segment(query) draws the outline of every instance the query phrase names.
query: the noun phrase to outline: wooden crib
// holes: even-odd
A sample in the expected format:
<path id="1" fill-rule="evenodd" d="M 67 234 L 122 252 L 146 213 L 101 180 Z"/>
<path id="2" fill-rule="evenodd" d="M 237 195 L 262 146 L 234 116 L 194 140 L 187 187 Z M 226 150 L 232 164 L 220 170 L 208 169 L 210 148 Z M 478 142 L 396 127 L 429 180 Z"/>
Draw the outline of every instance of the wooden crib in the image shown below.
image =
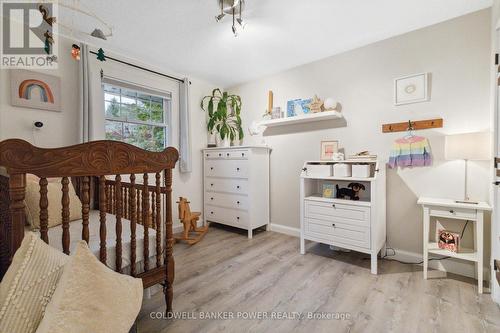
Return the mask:
<path id="1" fill-rule="evenodd" d="M 145 288 L 162 283 L 165 297 L 167 311 L 172 311 L 172 307 L 174 272 L 172 218 L 172 171 L 178 159 L 178 151 L 174 148 L 170 147 L 161 152 L 149 152 L 128 144 L 114 141 L 96 141 L 62 148 L 44 149 L 36 147 L 25 141 L 18 139 L 11 139 L 0 142 L 0 166 L 6 169 L 8 175 L 0 176 L 0 279 L 5 274 L 14 254 L 23 240 L 25 227 L 25 197 L 27 173 L 39 177 L 40 209 L 40 236 L 49 245 L 47 178 L 61 178 L 62 251 L 68 255 L 70 251 L 69 188 L 73 184 L 82 204 L 81 215 L 81 239 L 87 242 L 96 241 L 99 245 L 98 256 L 101 262 L 107 265 L 107 225 L 106 216 L 110 214 L 114 215 L 116 237 L 114 247 L 116 252 L 114 266 L 117 272 L 123 273 L 122 257 L 123 243 L 128 244 L 127 250 L 130 254 L 130 266 L 127 273 L 141 279 Z M 93 209 L 98 210 L 98 240 L 89 240 L 89 213 Z M 141 273 L 136 268 L 136 243 L 139 236 L 143 237 L 143 259 Z M 125 223 L 129 223 L 130 239 L 122 240 L 122 228 Z M 155 237 L 155 254 L 150 263 L 149 248 L 154 245 L 149 243 L 150 235 Z M 143 235 L 137 235 L 136 227 L 143 229 Z M 122 177 L 129 178 L 129 182 L 122 182 Z M 153 178 L 150 185 L 149 178 Z"/>

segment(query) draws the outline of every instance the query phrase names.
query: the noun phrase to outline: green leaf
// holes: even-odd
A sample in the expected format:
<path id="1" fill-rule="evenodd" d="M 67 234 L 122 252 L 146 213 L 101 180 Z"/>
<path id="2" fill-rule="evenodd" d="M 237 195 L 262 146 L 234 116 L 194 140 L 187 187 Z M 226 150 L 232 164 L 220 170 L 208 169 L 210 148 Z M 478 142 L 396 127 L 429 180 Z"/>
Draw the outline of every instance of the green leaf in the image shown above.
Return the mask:
<path id="1" fill-rule="evenodd" d="M 239 128 L 239 138 L 240 140 L 243 139 L 244 135 L 243 129 L 240 127 Z"/>

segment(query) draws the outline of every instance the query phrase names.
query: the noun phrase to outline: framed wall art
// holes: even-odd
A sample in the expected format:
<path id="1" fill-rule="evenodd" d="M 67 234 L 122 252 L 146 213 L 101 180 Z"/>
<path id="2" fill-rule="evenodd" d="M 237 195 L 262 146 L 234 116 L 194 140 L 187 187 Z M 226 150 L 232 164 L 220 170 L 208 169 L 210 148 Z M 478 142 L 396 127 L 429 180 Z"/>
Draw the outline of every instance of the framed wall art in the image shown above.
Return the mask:
<path id="1" fill-rule="evenodd" d="M 429 91 L 429 86 L 428 82 L 429 78 L 429 73 L 421 73 L 398 78 L 394 80 L 394 101 L 395 105 L 401 105 L 428 101 L 430 96 Z"/>
<path id="2" fill-rule="evenodd" d="M 61 111 L 61 91 L 61 82 L 59 77 L 49 75 L 27 70 L 10 70 L 11 92 L 11 105 L 21 107 L 55 111 Z"/>

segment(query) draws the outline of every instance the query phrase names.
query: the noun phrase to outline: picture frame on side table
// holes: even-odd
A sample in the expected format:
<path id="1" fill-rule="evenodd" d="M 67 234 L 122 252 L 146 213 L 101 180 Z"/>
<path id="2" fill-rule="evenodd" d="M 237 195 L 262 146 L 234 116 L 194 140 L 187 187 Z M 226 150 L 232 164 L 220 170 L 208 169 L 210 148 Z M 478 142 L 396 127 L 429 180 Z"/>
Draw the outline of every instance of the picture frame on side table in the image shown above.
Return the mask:
<path id="1" fill-rule="evenodd" d="M 334 154 L 338 153 L 338 141 L 332 140 L 330 141 L 321 141 L 320 156 L 320 160 L 330 161 L 334 159 L 333 158 Z"/>
<path id="2" fill-rule="evenodd" d="M 401 105 L 429 101 L 430 97 L 429 84 L 429 73 L 419 73 L 398 78 L 394 79 L 394 103 L 396 106 Z"/>

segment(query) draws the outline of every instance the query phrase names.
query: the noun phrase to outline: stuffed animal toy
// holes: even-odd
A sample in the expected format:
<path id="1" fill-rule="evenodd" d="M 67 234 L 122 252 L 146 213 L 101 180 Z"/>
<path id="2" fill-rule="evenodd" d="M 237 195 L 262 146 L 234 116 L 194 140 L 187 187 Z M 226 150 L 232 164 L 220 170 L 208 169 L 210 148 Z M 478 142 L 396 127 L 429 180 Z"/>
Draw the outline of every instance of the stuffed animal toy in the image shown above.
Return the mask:
<path id="1" fill-rule="evenodd" d="M 359 200 L 359 193 L 361 190 L 365 190 L 365 186 L 363 184 L 357 183 L 350 183 L 347 188 L 339 188 L 338 183 L 336 186 L 336 198 L 343 199 L 347 197 L 351 200 Z"/>

